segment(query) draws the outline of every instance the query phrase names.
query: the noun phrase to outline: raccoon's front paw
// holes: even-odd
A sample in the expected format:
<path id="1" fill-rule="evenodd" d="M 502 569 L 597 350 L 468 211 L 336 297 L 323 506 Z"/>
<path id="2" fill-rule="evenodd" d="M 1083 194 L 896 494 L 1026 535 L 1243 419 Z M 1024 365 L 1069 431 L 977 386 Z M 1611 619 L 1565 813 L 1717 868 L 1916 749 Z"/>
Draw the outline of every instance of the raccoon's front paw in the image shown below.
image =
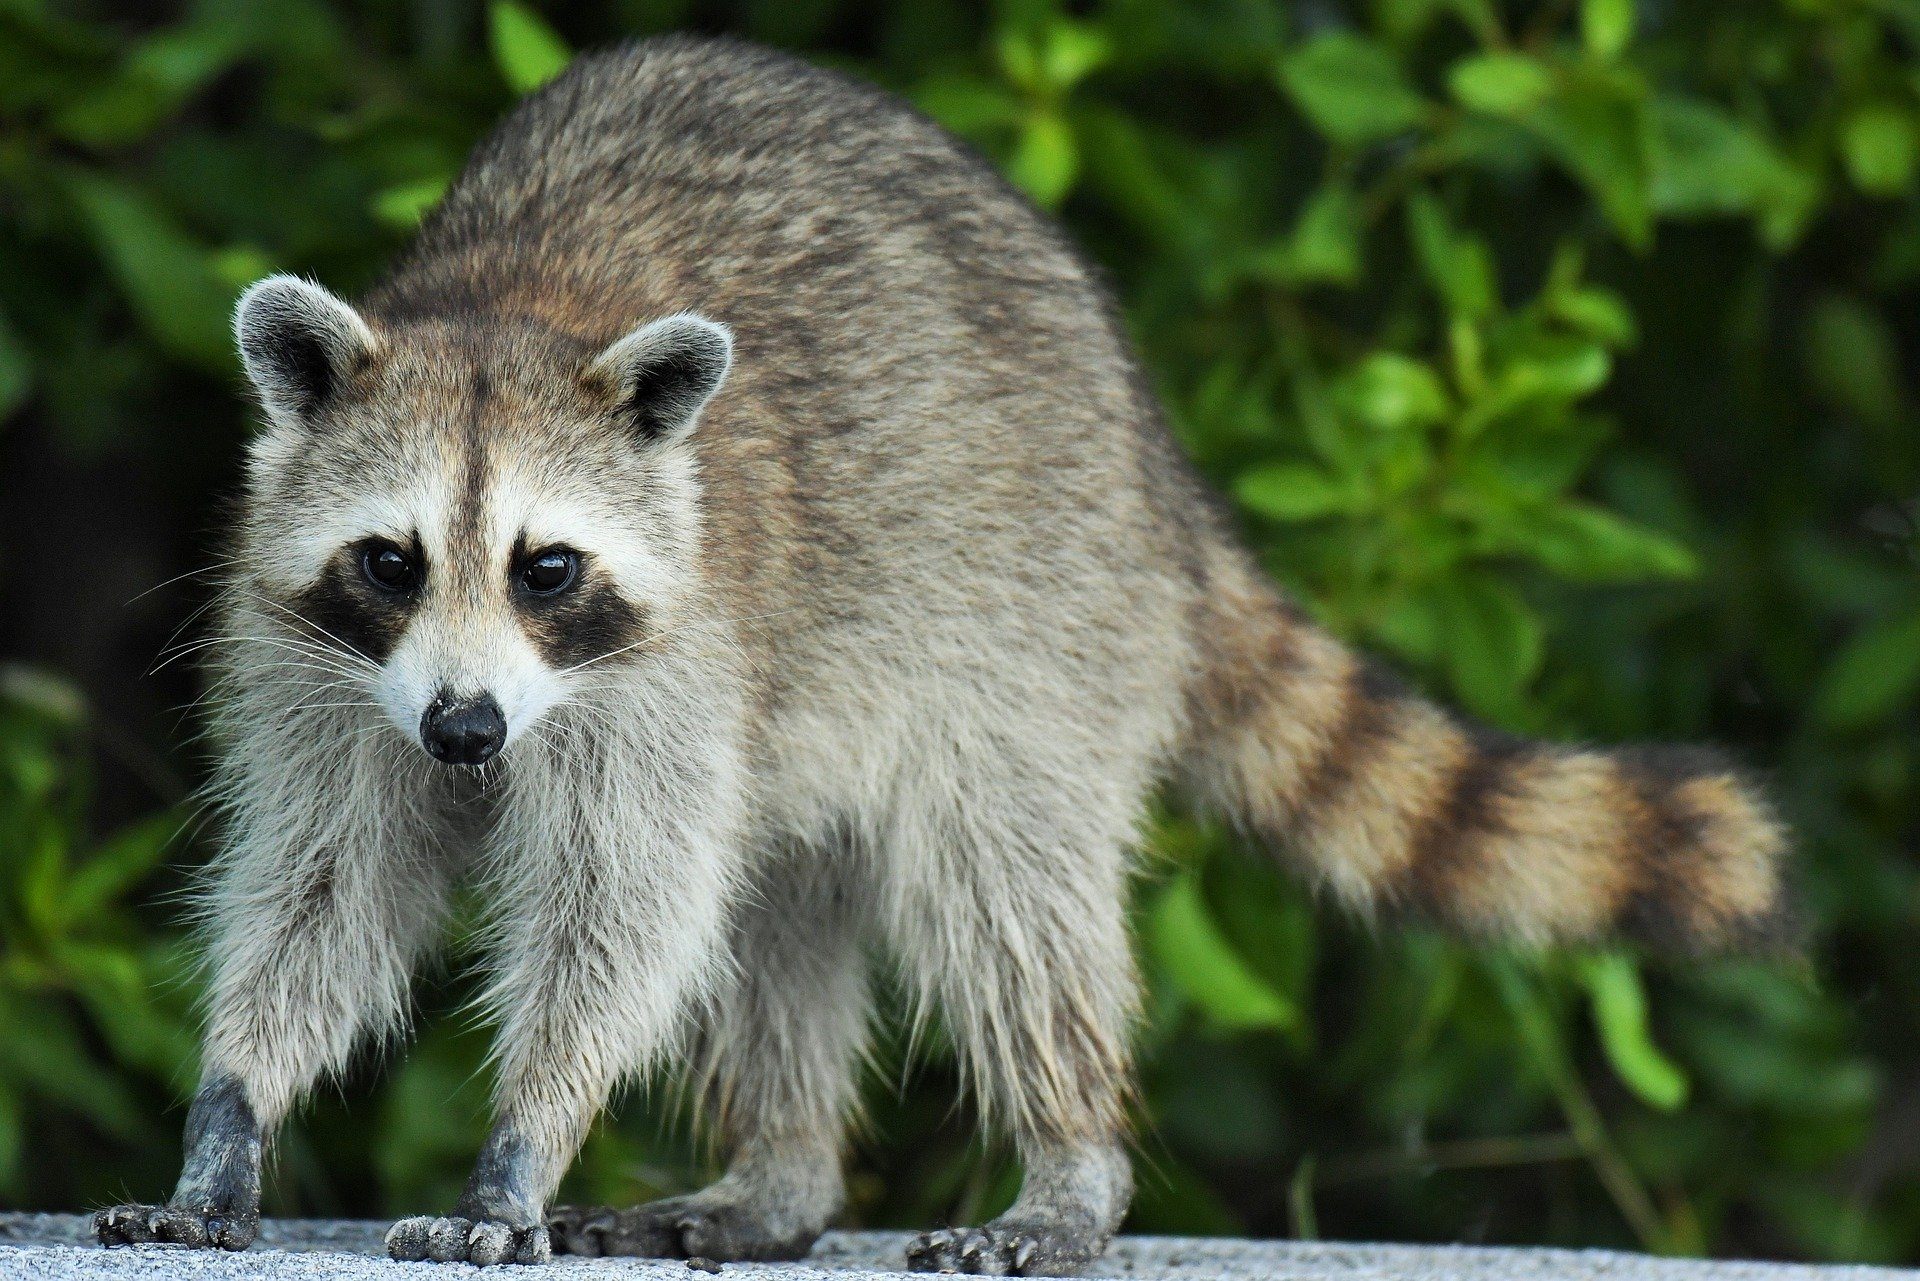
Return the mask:
<path id="1" fill-rule="evenodd" d="M 544 1225 L 518 1226 L 496 1220 L 459 1217 L 418 1216 L 397 1221 L 385 1236 L 389 1257 L 402 1261 L 466 1262 L 481 1266 L 504 1264 L 534 1264 L 549 1261 L 552 1253 L 548 1229 Z"/>
<path id="2" fill-rule="evenodd" d="M 916 1272 L 958 1273 L 997 1276 L 1072 1276 L 1101 1254 L 1107 1242 L 1097 1235 L 1038 1224 L 995 1221 L 979 1228 L 953 1228 L 924 1233 L 907 1245 L 907 1267 Z"/>
<path id="3" fill-rule="evenodd" d="M 562 1207 L 548 1213 L 555 1253 L 589 1256 L 616 1256 L 772 1262 L 804 1259 L 822 1230 L 814 1225 L 785 1222 L 773 1207 L 756 1206 L 697 1192 L 626 1209 Z"/>
<path id="4" fill-rule="evenodd" d="M 103 1246 L 161 1243 L 237 1251 L 246 1249 L 255 1239 L 259 1224 L 258 1212 L 237 1212 L 158 1205 L 126 1204 L 97 1212 L 92 1223 L 97 1238 Z"/>

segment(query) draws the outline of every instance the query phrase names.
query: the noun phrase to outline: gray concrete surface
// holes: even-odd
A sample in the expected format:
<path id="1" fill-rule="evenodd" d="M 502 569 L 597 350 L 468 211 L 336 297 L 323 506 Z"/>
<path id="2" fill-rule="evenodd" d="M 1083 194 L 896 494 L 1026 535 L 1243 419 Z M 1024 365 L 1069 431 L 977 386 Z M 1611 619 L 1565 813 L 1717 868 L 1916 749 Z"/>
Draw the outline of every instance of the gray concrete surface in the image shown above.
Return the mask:
<path id="1" fill-rule="evenodd" d="M 1124 1238 L 1089 1275 L 1138 1281 L 1920 1281 L 1920 1271 L 1659 1259 L 1615 1252 L 1375 1245 L 1164 1238 Z M 392 1263 L 381 1253 L 383 1222 L 267 1221 L 254 1248 L 239 1255 L 151 1245 L 106 1251 L 92 1245 L 88 1218 L 79 1215 L 0 1215 L 0 1277 L 8 1281 L 175 1281 L 428 1281 L 435 1277 L 473 1276 L 468 1264 Z M 826 1272 L 836 1281 L 897 1276 L 906 1235 L 891 1233 L 830 1233 L 804 1265 L 727 1265 L 723 1272 L 742 1281 L 820 1281 Z M 545 1267 L 555 1281 L 706 1281 L 706 1274 L 666 1261 L 561 1259 Z"/>

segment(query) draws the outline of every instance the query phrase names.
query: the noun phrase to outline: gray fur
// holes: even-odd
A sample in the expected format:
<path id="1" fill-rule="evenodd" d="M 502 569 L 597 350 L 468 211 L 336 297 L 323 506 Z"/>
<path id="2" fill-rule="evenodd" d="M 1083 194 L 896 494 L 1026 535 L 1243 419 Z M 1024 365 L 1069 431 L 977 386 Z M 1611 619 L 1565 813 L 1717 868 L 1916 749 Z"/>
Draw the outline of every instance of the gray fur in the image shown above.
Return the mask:
<path id="1" fill-rule="evenodd" d="M 1485 868 L 1557 866 L 1543 911 L 1569 898 L 1565 864 L 1454 858 L 1425 881 L 1393 862 L 1407 850 L 1500 831 L 1521 756 L 1489 756 L 1438 714 L 1360 678 L 1360 665 L 1292 611 L 1231 538 L 1177 453 L 1093 274 L 1055 230 L 975 156 L 891 97 L 777 54 L 733 44 L 671 38 L 581 58 L 484 141 L 401 265 L 356 308 L 284 277 L 250 290 L 237 321 L 249 372 L 267 409 L 211 653 L 226 845 L 205 901 L 212 966 L 206 1056 L 210 1078 L 237 1080 L 264 1134 L 361 1040 L 403 1030 L 409 972 L 434 945 L 453 883 L 476 880 L 488 905 L 498 1122 L 458 1212 L 396 1224 L 389 1245 L 397 1257 L 534 1262 L 550 1249 L 742 1259 L 798 1256 L 842 1205 L 841 1153 L 869 1028 L 869 953 L 895 967 L 921 1019 L 938 1011 L 988 1123 L 1012 1140 L 1028 1170 L 1019 1201 L 994 1224 L 922 1236 L 908 1255 L 915 1267 L 990 1272 L 1070 1271 L 1102 1250 L 1132 1188 L 1123 1145 L 1137 987 L 1123 908 L 1144 800 L 1168 778 L 1276 829 L 1298 805 L 1298 838 L 1341 889 L 1471 896 Z M 639 1210 L 543 1210 L 582 1137 L 617 1082 L 685 1059 L 732 1165 L 714 1187 Z M 495 699 L 508 726 L 501 754 L 473 771 L 434 763 L 418 742 L 423 710 L 441 693 Z M 562 614 L 515 587 L 516 558 L 545 546 L 580 552 L 582 581 Z M 1634 796 L 1646 841 L 1724 797 L 1698 775 L 1685 808 L 1643 786 Z M 418 557 L 418 587 L 382 594 L 356 558 L 370 542 Z M 1731 919 L 1765 896 L 1752 878 L 1699 896 Z M 1552 774 L 1563 824 L 1569 788 L 1612 780 L 1604 759 Z M 1428 739 L 1450 749 L 1447 778 L 1417 767 Z"/>
<path id="2" fill-rule="evenodd" d="M 801 1258 L 845 1202 L 840 1149 L 855 1103 L 854 1084 L 871 1012 L 866 953 L 869 943 L 852 852 L 842 838 L 820 847 L 794 847 L 768 854 L 735 910 L 730 948 L 734 963 L 698 1021 L 702 1030 L 693 1057 L 704 1117 L 734 1156 L 722 1180 L 694 1194 L 629 1209 L 564 1207 L 551 1216 L 556 1250 L 573 1254 L 768 1260 Z"/>

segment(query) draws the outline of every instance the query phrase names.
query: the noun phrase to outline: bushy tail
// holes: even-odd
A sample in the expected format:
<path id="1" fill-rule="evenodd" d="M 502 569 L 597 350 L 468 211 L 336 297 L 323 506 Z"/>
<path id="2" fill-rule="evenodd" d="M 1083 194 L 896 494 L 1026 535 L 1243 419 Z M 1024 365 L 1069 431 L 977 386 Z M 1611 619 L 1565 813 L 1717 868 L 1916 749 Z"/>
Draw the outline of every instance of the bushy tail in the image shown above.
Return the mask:
<path id="1" fill-rule="evenodd" d="M 1684 950 L 1782 946 L 1789 938 L 1780 871 L 1786 836 L 1763 797 L 1714 754 L 1690 748 L 1649 747 L 1597 750 L 1532 741 L 1478 728 L 1405 691 L 1394 679 L 1348 651 L 1282 599 L 1257 570 L 1237 559 L 1219 568 L 1203 643 L 1209 650 L 1207 670 L 1195 694 L 1191 777 L 1203 797 L 1295 858 L 1347 902 L 1364 909 L 1397 909 L 1476 933 L 1544 942 L 1625 936 Z"/>

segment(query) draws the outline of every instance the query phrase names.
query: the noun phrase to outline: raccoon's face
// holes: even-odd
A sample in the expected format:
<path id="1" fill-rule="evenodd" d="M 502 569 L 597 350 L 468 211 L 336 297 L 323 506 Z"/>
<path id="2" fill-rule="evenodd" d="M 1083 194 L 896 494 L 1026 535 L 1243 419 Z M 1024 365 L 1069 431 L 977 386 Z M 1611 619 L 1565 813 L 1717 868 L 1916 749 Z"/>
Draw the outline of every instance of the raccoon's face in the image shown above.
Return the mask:
<path id="1" fill-rule="evenodd" d="M 475 327 L 427 320 L 379 328 L 323 289 L 290 277 L 274 277 L 244 294 L 235 319 L 243 361 L 271 420 L 252 452 L 240 580 L 248 601 L 289 650 L 268 659 L 297 681 L 357 691 L 433 757 L 453 765 L 483 765 L 550 710 L 626 662 L 637 661 L 687 598 L 698 534 L 697 491 L 685 438 L 728 372 L 732 344 L 725 328 L 690 314 L 654 320 L 599 351 L 536 326 Z M 308 706 L 340 706 L 324 691 Z"/>

